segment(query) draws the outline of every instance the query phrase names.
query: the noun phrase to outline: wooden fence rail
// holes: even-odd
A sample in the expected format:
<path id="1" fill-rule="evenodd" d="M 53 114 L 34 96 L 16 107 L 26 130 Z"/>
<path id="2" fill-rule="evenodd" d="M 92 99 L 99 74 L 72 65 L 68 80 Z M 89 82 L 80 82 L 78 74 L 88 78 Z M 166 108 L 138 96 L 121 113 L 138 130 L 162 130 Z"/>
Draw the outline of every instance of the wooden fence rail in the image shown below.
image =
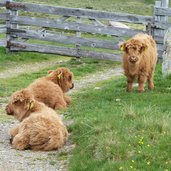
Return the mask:
<path id="1" fill-rule="evenodd" d="M 42 18 L 29 17 L 17 16 L 11 16 L 10 19 L 11 24 L 28 25 L 45 27 L 50 28 L 55 28 L 64 30 L 77 31 L 85 32 L 89 33 L 104 34 L 118 36 L 132 36 L 141 31 L 139 30 L 134 30 L 122 28 L 113 28 L 109 26 L 101 26 L 89 25 L 80 23 L 72 22 L 62 22 L 62 23 L 55 20 L 53 20 Z"/>
<path id="2" fill-rule="evenodd" d="M 97 19 L 101 19 L 118 21 L 143 24 L 151 22 L 153 18 L 151 17 L 153 16 L 144 16 L 132 14 L 123 13 L 105 12 L 106 11 L 90 10 L 86 9 L 74 8 L 58 7 L 42 5 L 35 4 L 31 4 L 18 2 L 11 2 L 7 4 L 7 8 L 13 10 L 22 10 L 30 12 L 36 12 L 41 13 L 52 14 L 68 16 L 74 16 L 84 18 Z"/>
<path id="3" fill-rule="evenodd" d="M 114 58 L 114 61 L 121 61 L 120 56 L 116 55 L 117 54 L 112 54 L 101 52 L 94 52 L 90 51 L 82 50 L 75 48 L 70 48 L 55 46 L 45 45 L 35 44 L 31 44 L 23 42 L 15 41 L 10 41 L 10 46 L 12 51 L 24 51 L 39 52 L 43 53 L 58 54 L 63 56 L 80 57 L 93 58 L 100 59 L 113 60 Z"/>
<path id="4" fill-rule="evenodd" d="M 154 14 L 164 16 L 171 16 L 171 9 L 170 8 L 156 7 L 154 11 Z"/>
<path id="5" fill-rule="evenodd" d="M 65 44 L 79 44 L 79 45 L 91 47 L 96 48 L 101 48 L 108 49 L 119 50 L 118 43 L 118 42 L 106 40 L 100 40 L 89 38 L 83 38 L 71 36 L 66 36 L 62 34 L 58 33 L 55 34 L 43 32 L 40 32 L 32 30 L 27 30 L 11 29 L 10 32 L 12 37 L 14 38 L 18 37 L 26 39 L 35 39 L 44 41 L 57 42 Z"/>
<path id="6" fill-rule="evenodd" d="M 164 33 L 171 25 L 168 21 L 163 19 L 167 16 L 171 16 L 171 9 L 166 6 L 168 0 L 157 1 L 156 5 L 154 8 L 154 16 L 143 16 L 134 14 L 110 12 L 86 9 L 61 7 L 57 6 L 52 6 L 19 2 L 4 1 L 0 3 L 0 7 L 5 7 L 7 12 L 0 13 L 0 19 L 5 21 L 7 25 L 0 25 L 0 34 L 3 33 L 7 34 L 7 39 L 0 40 L 0 46 L 7 47 L 9 51 L 31 51 L 35 52 L 56 54 L 68 56 L 83 57 L 94 57 L 100 59 L 104 59 L 116 61 L 121 61 L 121 57 L 118 53 L 119 47 L 119 42 L 140 32 L 147 33 L 153 35 L 158 45 L 158 51 L 161 58 L 164 49 L 163 42 Z M 109 21 L 121 22 L 125 23 L 138 24 L 143 25 L 146 30 L 129 28 L 116 27 L 108 25 Z M 41 41 L 54 42 L 58 44 L 58 46 L 56 46 L 41 44 Z M 27 16 L 29 11 L 30 13 L 34 12 L 43 18 Z M 24 42 L 31 39 L 37 40 L 39 44 Z M 98 52 L 95 48 L 106 49 L 105 52 Z M 43 17 L 42 13 L 46 13 L 51 19 Z M 69 48 L 65 45 L 73 45 L 76 47 Z M 27 13 L 22 13 L 22 17 L 18 11 L 23 11 Z M 90 50 L 84 50 L 87 46 Z M 113 49 L 113 53 L 108 51 Z M 161 5 L 165 4 L 165 8 Z"/>

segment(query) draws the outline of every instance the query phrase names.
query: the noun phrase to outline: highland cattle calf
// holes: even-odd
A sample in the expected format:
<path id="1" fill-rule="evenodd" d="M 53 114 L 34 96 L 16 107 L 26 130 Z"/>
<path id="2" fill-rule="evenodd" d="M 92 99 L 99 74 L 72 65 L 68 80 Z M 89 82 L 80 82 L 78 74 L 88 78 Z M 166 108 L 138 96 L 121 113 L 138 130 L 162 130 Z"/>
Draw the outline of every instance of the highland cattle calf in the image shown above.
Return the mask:
<path id="1" fill-rule="evenodd" d="M 17 92 L 13 93 L 6 108 L 6 112 L 8 115 L 12 115 L 21 122 L 15 127 L 10 130 L 11 140 L 12 147 L 19 150 L 31 149 L 34 150 L 45 150 L 43 151 L 55 150 L 59 148 L 63 147 L 68 137 L 68 132 L 65 126 L 60 118 L 53 109 L 47 107 L 44 103 L 36 101 L 33 96 L 31 92 L 27 89 L 24 89 Z"/>
<path id="2" fill-rule="evenodd" d="M 67 92 L 74 87 L 73 80 L 73 73 L 67 68 L 63 68 L 65 67 L 55 70 L 51 70 L 49 71 L 47 76 L 40 78 L 36 80 L 28 86 L 28 88 L 33 95 L 35 99 L 45 104 L 49 107 L 55 109 L 60 109 L 65 108 L 70 104 L 71 100 L 71 98 L 65 94 Z"/>
<path id="3" fill-rule="evenodd" d="M 133 82 L 136 78 L 138 81 L 138 91 L 143 93 L 144 89 L 144 85 L 147 80 L 148 82 L 148 87 L 151 91 L 152 90 L 154 89 L 154 85 L 153 80 L 154 72 L 157 60 L 157 51 L 156 44 L 152 37 L 146 34 L 141 33 L 136 35 L 132 38 L 125 42 L 120 46 L 123 51 L 123 66 L 125 75 L 127 78 L 127 90 L 128 92 L 132 91 L 132 88 Z"/>

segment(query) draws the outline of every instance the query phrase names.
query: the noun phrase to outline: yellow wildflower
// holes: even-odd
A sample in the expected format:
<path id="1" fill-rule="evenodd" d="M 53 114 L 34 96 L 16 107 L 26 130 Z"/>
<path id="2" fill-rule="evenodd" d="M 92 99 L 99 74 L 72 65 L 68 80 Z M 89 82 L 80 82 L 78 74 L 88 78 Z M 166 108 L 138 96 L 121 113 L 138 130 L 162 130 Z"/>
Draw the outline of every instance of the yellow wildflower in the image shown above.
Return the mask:
<path id="1" fill-rule="evenodd" d="M 148 160 L 147 165 L 150 165 L 151 162 L 149 161 Z"/>

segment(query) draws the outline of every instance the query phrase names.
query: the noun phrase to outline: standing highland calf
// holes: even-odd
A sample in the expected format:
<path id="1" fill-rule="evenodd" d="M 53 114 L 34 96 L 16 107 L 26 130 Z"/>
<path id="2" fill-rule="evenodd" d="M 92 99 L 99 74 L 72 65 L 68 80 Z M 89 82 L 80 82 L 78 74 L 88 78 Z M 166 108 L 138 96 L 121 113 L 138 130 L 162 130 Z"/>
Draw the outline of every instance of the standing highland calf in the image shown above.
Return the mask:
<path id="1" fill-rule="evenodd" d="M 156 44 L 152 37 L 146 34 L 141 33 L 136 35 L 132 38 L 125 42 L 121 45 L 121 50 L 123 50 L 123 64 L 124 72 L 127 78 L 127 90 L 128 92 L 132 91 L 132 85 L 134 80 L 138 78 L 138 91 L 143 93 L 144 89 L 144 85 L 147 79 L 148 81 L 148 88 L 151 90 L 155 89 L 154 88 L 153 77 L 156 64 L 157 60 L 157 51 Z"/>

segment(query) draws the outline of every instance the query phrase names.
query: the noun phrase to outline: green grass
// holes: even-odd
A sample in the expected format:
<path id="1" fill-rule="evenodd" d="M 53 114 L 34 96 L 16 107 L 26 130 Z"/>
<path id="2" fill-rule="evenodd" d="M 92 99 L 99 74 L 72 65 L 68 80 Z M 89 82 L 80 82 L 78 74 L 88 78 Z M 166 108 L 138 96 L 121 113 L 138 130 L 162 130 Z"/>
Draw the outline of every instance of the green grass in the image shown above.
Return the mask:
<path id="1" fill-rule="evenodd" d="M 51 61 L 55 61 L 59 60 L 66 59 L 66 57 L 64 57 L 56 55 L 47 54 L 33 53 L 24 52 L 16 53 L 6 53 L 6 52 L 5 48 L 0 47 L 0 71 L 2 71 L 16 66 L 20 66 L 20 68 L 22 64 L 33 64 L 39 62 Z"/>
<path id="2" fill-rule="evenodd" d="M 105 171 L 122 170 L 127 171 L 131 170 L 148 171 L 158 171 L 171 170 L 171 121 L 171 107 L 170 103 L 171 95 L 171 80 L 169 77 L 166 79 L 162 79 L 161 70 L 161 66 L 158 66 L 156 73 L 155 80 L 156 89 L 152 92 L 147 90 L 143 93 L 138 93 L 135 89 L 132 93 L 128 93 L 125 91 L 126 83 L 126 79 L 122 78 L 107 81 L 94 85 L 102 88 L 97 90 L 92 87 L 84 90 L 74 96 L 74 100 L 71 107 L 67 110 L 75 121 L 73 125 L 69 129 L 72 134 L 72 139 L 76 146 L 73 152 L 73 155 L 70 162 L 70 171 Z"/>

